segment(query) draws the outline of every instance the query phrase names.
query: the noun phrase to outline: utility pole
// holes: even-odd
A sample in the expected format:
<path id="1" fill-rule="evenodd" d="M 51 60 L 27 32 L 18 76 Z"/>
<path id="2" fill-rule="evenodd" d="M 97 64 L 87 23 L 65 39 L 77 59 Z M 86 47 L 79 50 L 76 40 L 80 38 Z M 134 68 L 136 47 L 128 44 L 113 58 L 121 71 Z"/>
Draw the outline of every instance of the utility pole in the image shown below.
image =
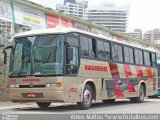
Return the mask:
<path id="1" fill-rule="evenodd" d="M 12 36 L 15 32 L 15 21 L 16 23 L 15 19 L 14 8 L 14 0 L 10 0 L 11 8 L 12 20 L 12 26 L 11 30 Z"/>

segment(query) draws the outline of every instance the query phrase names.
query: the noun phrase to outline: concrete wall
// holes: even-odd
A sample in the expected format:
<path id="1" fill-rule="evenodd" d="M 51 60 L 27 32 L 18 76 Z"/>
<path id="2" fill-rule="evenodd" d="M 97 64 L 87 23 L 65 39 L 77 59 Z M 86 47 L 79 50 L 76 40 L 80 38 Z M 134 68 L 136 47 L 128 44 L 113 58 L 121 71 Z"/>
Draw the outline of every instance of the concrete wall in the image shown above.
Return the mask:
<path id="1" fill-rule="evenodd" d="M 8 93 L 8 87 L 7 83 L 8 85 L 7 80 L 8 80 L 6 76 L 6 70 L 7 72 L 5 65 L 3 63 L 3 52 L 2 54 L 3 48 L 0 48 L 0 101 L 5 101 L 9 100 Z"/>

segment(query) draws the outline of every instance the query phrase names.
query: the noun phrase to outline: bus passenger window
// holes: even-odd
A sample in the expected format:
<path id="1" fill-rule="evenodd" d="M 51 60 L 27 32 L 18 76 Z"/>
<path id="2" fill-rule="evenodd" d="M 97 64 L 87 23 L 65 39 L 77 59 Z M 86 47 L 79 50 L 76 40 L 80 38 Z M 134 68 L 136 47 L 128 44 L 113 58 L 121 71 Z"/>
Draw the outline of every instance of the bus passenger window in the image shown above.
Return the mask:
<path id="1" fill-rule="evenodd" d="M 104 60 L 105 59 L 104 50 L 104 42 L 103 41 L 99 41 L 98 39 L 97 44 L 97 48 L 98 46 L 97 50 L 97 54 L 98 58 Z"/>
<path id="2" fill-rule="evenodd" d="M 95 58 L 95 54 L 93 48 L 93 40 L 90 38 L 88 38 L 88 45 L 89 57 L 94 58 Z"/>
<path id="3" fill-rule="evenodd" d="M 123 62 L 123 55 L 122 50 L 122 46 L 117 44 L 112 44 L 112 57 L 113 61 L 122 62 Z"/>
<path id="4" fill-rule="evenodd" d="M 81 55 L 84 56 L 89 56 L 88 45 L 88 41 L 86 37 L 81 36 L 80 39 L 81 51 Z"/>
<path id="5" fill-rule="evenodd" d="M 105 57 L 106 60 L 110 60 L 110 53 L 111 55 L 110 50 L 110 44 L 108 42 L 104 42 L 104 45 Z"/>
<path id="6" fill-rule="evenodd" d="M 144 65 L 149 66 L 151 65 L 151 61 L 149 53 L 150 52 L 144 51 Z"/>
<path id="7" fill-rule="evenodd" d="M 125 46 L 124 49 L 124 59 L 126 63 L 132 63 L 133 64 L 134 63 L 133 54 L 133 49 L 129 47 Z"/>
<path id="8" fill-rule="evenodd" d="M 90 38 L 82 36 L 80 36 L 80 40 L 81 50 L 81 54 L 84 58 L 85 57 L 95 58 L 95 53 L 93 49 L 93 40 Z"/>
<path id="9" fill-rule="evenodd" d="M 152 53 L 152 66 L 155 67 L 156 65 L 156 54 L 154 53 Z"/>
<path id="10" fill-rule="evenodd" d="M 130 63 L 134 63 L 133 50 L 133 48 L 129 48 L 129 56 L 130 60 L 129 58 L 130 62 Z"/>
<path id="11" fill-rule="evenodd" d="M 97 43 L 97 48 L 98 46 L 97 51 L 97 55 L 99 59 L 104 60 L 110 60 L 110 47 L 108 42 L 106 42 L 98 40 Z"/>
<path id="12" fill-rule="evenodd" d="M 139 65 L 143 65 L 143 57 L 142 50 L 135 49 L 135 54 L 134 52 L 135 56 L 135 63 Z"/>

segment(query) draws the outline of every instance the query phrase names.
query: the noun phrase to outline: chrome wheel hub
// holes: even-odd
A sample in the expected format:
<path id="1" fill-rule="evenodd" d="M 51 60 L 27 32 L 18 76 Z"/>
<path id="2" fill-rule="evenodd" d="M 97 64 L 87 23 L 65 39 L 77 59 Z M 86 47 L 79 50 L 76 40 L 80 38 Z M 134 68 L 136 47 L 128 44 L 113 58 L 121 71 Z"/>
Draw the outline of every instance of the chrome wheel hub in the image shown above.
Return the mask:
<path id="1" fill-rule="evenodd" d="M 140 95 L 139 95 L 141 100 L 145 99 L 144 98 L 144 91 L 141 87 L 140 91 Z"/>
<path id="2" fill-rule="evenodd" d="M 89 90 L 87 88 L 84 93 L 84 101 L 86 104 L 90 104 L 91 100 L 91 94 Z"/>

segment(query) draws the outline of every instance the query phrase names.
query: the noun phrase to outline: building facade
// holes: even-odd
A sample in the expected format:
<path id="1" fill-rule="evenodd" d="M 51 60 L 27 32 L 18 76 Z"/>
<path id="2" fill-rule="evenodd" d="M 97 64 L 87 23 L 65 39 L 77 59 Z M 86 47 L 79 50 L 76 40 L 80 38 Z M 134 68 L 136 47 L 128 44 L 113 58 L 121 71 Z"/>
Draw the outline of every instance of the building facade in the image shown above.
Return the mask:
<path id="1" fill-rule="evenodd" d="M 125 33 L 136 38 L 142 39 L 142 30 L 138 29 L 136 29 L 132 32 L 127 32 Z"/>
<path id="2" fill-rule="evenodd" d="M 160 39 L 160 29 L 152 29 L 154 30 L 150 30 L 144 33 L 143 38 L 146 42 L 147 41 L 154 43 L 158 43 Z"/>
<path id="3" fill-rule="evenodd" d="M 160 40 L 155 40 L 155 44 L 158 45 L 160 45 Z"/>
<path id="4" fill-rule="evenodd" d="M 117 6 L 113 4 L 108 3 L 102 6 L 93 6 L 89 8 L 87 8 L 86 13 L 85 19 L 86 19 L 94 23 L 99 24 L 106 27 L 116 31 L 123 32 L 125 32 L 127 28 L 128 18 L 129 5 Z"/>
<path id="5" fill-rule="evenodd" d="M 65 0 L 64 3 L 65 4 L 57 4 L 56 6 L 56 10 L 62 12 L 62 13 L 70 15 L 83 19 L 85 14 L 85 9 L 86 9 L 88 5 L 88 1 L 86 0 L 77 0 L 79 1 L 71 0 Z"/>
<path id="6" fill-rule="evenodd" d="M 74 5 L 75 1 L 76 0 L 64 0 L 64 4 L 68 3 L 66 2 L 73 3 Z"/>
<path id="7" fill-rule="evenodd" d="M 11 22 L 2 20 L 0 18 L 0 37 L 1 35 L 3 39 L 0 40 L 0 45 L 6 44 L 5 43 L 4 39 L 6 39 L 7 40 L 11 38 Z"/>

